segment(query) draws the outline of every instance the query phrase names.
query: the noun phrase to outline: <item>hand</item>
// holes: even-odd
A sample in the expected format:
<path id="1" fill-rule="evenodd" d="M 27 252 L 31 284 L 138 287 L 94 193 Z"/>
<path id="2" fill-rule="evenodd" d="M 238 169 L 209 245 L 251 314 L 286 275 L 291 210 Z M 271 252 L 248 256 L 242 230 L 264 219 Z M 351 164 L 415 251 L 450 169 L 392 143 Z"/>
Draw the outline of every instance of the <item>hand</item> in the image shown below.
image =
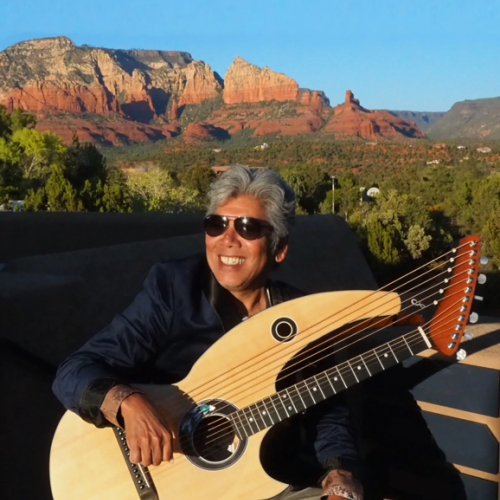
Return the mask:
<path id="1" fill-rule="evenodd" d="M 172 443 L 172 435 L 161 421 L 161 418 L 153 406 L 143 394 L 135 393 L 126 398 L 121 404 L 120 408 L 123 419 L 126 432 L 127 443 L 130 450 L 130 459 L 132 463 L 139 463 L 145 466 L 153 465 L 157 466 L 163 461 L 168 461 L 173 462 Z"/>
<path id="2" fill-rule="evenodd" d="M 323 491 L 323 495 L 327 496 L 327 500 L 343 500 L 347 499 L 352 500 L 363 500 L 363 488 L 359 480 L 350 472 L 340 469 L 336 469 L 329 472 L 322 482 Z"/>

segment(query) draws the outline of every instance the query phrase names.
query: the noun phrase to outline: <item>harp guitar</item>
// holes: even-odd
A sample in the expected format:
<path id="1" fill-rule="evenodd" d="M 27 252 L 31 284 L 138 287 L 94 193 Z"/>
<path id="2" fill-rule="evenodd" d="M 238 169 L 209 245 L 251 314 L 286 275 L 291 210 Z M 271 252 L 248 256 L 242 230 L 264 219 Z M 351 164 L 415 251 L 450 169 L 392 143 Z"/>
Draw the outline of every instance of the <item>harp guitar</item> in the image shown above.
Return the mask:
<path id="1" fill-rule="evenodd" d="M 391 284 L 396 291 L 352 291 L 320 293 L 276 305 L 250 318 L 230 331 L 210 348 L 196 363 L 187 377 L 176 385 L 141 386 L 141 390 L 152 400 L 170 426 L 173 436 L 175 464 L 145 467 L 129 461 L 125 430 L 118 428 L 97 429 L 70 412 L 66 412 L 59 424 L 53 440 L 50 458 L 50 478 L 54 500 L 199 500 L 201 489 L 204 500 L 269 500 L 288 486 L 271 478 L 262 467 L 260 459 L 261 442 L 270 427 L 430 347 L 446 355 L 456 354 L 468 320 L 477 280 L 479 256 L 479 237 L 474 235 L 462 239 L 449 252 Z M 413 299 L 422 307 L 432 306 L 434 311 L 431 319 L 412 326 L 406 334 L 330 368 L 323 372 L 280 391 L 276 391 L 276 382 L 281 370 L 293 372 L 295 356 L 305 361 L 310 354 L 307 346 L 315 340 L 315 351 L 335 351 L 336 337 L 341 335 L 348 340 L 364 330 L 376 331 L 402 321 Z M 400 296 L 395 292 L 403 285 L 410 289 Z"/>

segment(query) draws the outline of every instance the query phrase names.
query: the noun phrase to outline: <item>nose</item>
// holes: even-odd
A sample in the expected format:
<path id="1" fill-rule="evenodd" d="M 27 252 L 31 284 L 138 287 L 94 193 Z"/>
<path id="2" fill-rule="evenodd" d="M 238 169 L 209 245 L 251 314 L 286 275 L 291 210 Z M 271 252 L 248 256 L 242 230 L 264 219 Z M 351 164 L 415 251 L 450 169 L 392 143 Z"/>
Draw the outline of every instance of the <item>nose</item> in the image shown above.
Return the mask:
<path id="1" fill-rule="evenodd" d="M 239 235 L 237 233 L 234 227 L 234 221 L 230 220 L 229 225 L 223 236 L 223 241 L 225 245 L 230 246 L 240 245 Z"/>

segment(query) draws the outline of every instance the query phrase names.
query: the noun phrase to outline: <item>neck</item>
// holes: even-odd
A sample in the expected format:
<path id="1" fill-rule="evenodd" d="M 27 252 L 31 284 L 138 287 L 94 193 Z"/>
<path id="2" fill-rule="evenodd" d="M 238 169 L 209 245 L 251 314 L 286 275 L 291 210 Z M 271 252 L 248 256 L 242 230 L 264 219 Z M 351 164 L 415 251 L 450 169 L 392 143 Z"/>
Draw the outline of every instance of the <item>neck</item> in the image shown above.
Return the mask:
<path id="1" fill-rule="evenodd" d="M 265 309 L 266 307 L 266 290 L 264 286 L 258 288 L 241 291 L 231 291 L 231 293 L 236 300 L 237 305 L 246 316 L 251 316 Z"/>

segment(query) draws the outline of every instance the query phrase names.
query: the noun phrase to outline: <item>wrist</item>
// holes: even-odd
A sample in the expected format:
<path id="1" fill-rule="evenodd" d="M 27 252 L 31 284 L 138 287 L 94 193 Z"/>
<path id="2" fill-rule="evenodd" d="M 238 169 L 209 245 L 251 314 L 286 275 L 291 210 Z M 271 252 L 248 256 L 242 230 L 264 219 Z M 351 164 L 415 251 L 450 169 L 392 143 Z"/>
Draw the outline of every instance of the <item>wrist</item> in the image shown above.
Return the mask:
<path id="1" fill-rule="evenodd" d="M 120 410 L 122 406 L 129 398 L 142 393 L 138 390 L 122 384 L 118 384 L 109 390 L 105 397 L 100 409 L 108 421 L 115 425 L 122 427 L 119 416 Z"/>

